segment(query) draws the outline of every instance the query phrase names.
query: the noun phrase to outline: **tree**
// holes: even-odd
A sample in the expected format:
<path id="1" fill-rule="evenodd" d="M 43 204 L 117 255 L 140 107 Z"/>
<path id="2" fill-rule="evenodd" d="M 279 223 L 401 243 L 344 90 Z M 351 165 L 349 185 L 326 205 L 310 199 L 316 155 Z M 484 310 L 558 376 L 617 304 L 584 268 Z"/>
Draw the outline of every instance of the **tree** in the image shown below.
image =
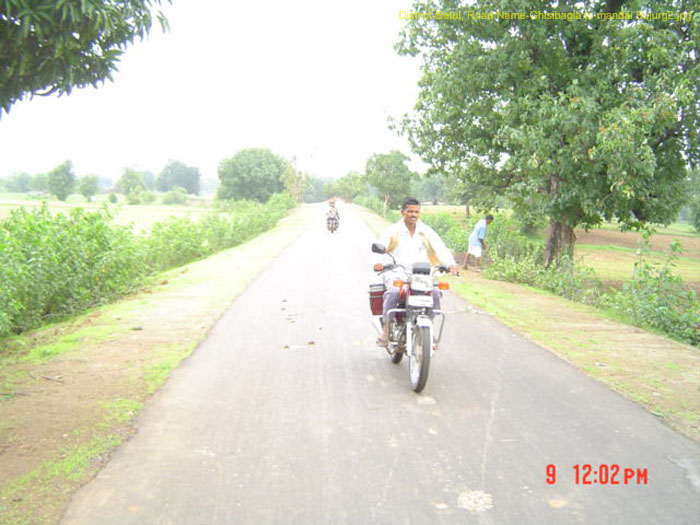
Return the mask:
<path id="1" fill-rule="evenodd" d="M 262 202 L 266 202 L 272 194 L 285 190 L 280 178 L 287 167 L 287 161 L 267 149 L 261 148 L 248 148 L 240 151 L 230 158 L 220 162 L 218 172 L 221 183 L 218 189 L 217 196 L 221 199 L 252 199 Z"/>
<path id="2" fill-rule="evenodd" d="M 700 167 L 696 167 L 691 173 L 687 183 L 687 193 L 688 199 L 687 212 L 687 219 L 694 227 L 700 233 Z"/>
<path id="3" fill-rule="evenodd" d="M 452 174 L 446 177 L 445 188 L 446 197 L 450 203 L 464 205 L 465 207 L 465 213 L 467 217 L 471 217 L 471 211 L 470 206 L 472 202 L 479 201 L 479 196 L 484 190 L 481 185 L 469 181 L 467 177 Z"/>
<path id="4" fill-rule="evenodd" d="M 76 178 L 72 170 L 72 161 L 66 161 L 49 172 L 47 176 L 47 188 L 49 192 L 53 194 L 61 201 L 65 201 L 70 194 L 74 191 L 76 183 Z"/>
<path id="5" fill-rule="evenodd" d="M 137 190 L 146 191 L 145 181 L 144 183 L 143 173 L 133 168 L 125 168 L 117 184 L 117 189 L 126 196 Z"/>
<path id="6" fill-rule="evenodd" d="M 32 176 L 26 173 L 16 173 L 2 180 L 2 184 L 7 192 L 26 193 L 32 190 Z"/>
<path id="7" fill-rule="evenodd" d="M 97 194 L 98 188 L 98 177 L 95 175 L 87 175 L 79 179 L 78 185 L 78 189 L 81 194 L 90 202 L 93 195 Z"/>
<path id="8" fill-rule="evenodd" d="M 47 174 L 43 173 L 38 173 L 40 174 L 35 174 L 32 178 L 31 189 L 34 191 L 47 191 L 48 178 Z"/>
<path id="9" fill-rule="evenodd" d="M 287 162 L 286 168 L 280 177 L 280 181 L 283 183 L 287 193 L 293 197 L 299 205 L 301 204 L 304 194 L 311 184 L 311 176 L 297 171 L 292 162 Z"/>
<path id="10" fill-rule="evenodd" d="M 642 228 L 651 223 L 665 222 L 674 217 L 683 201 L 682 190 L 687 164 L 696 165 L 700 159 L 698 132 L 700 128 L 700 70 L 698 66 L 700 25 L 685 19 L 635 18 L 637 12 L 652 14 L 685 11 L 683 0 L 607 0 L 559 1 L 556 12 L 580 14 L 581 20 L 556 19 L 551 1 L 524 1 L 477 0 L 464 11 L 497 13 L 494 20 L 445 21 L 422 19 L 410 21 L 397 48 L 401 54 L 422 55 L 424 62 L 421 89 L 414 116 L 406 117 L 402 127 L 416 152 L 435 168 L 447 173 L 455 172 L 487 189 L 481 203 L 487 206 L 499 195 L 506 196 L 517 210 L 541 209 L 549 218 L 546 266 L 557 260 L 563 251 L 573 252 L 575 226 L 589 227 L 615 218 L 628 228 Z M 416 3 L 414 10 L 449 11 L 457 8 L 452 0 Z M 528 13 L 526 20 L 502 17 L 504 13 Z"/>
<path id="11" fill-rule="evenodd" d="M 396 205 L 407 195 L 410 190 L 411 180 L 414 174 L 408 167 L 406 163 L 410 158 L 398 151 L 394 150 L 387 154 L 375 154 L 366 162 L 366 177 L 368 182 L 377 189 L 384 198 L 384 214 L 386 217 L 387 207 Z"/>
<path id="12" fill-rule="evenodd" d="M 367 191 L 367 182 L 361 174 L 357 172 L 351 172 L 337 180 L 333 186 L 333 194 L 337 195 L 348 201 L 352 201 L 353 199 Z"/>
<path id="13" fill-rule="evenodd" d="M 445 177 L 441 174 L 431 173 L 414 180 L 412 187 L 412 195 L 421 201 L 428 201 L 437 204 L 437 202 L 444 199 L 445 195 Z"/>
<path id="14" fill-rule="evenodd" d="M 170 160 L 166 166 L 156 179 L 156 187 L 159 191 L 166 192 L 177 187 L 184 188 L 188 194 L 198 195 L 200 191 L 200 173 L 198 168 L 188 166 L 182 162 L 174 160 Z"/>
<path id="15" fill-rule="evenodd" d="M 161 5 L 161 0 L 31 0 L 5 0 L 0 11 L 0 113 L 9 111 L 12 104 L 28 95 L 69 94 L 74 87 L 95 86 L 111 76 L 127 44 L 132 43 L 136 37 L 143 38 L 151 28 L 153 17 L 151 5 Z M 163 30 L 167 30 L 167 21 L 160 11 L 156 15 Z"/>
<path id="16" fill-rule="evenodd" d="M 310 184 L 303 197 L 304 202 L 320 202 L 325 200 L 332 195 L 325 192 L 325 186 L 333 181 L 332 180 L 313 177 L 311 177 Z"/>
<path id="17" fill-rule="evenodd" d="M 154 174 L 150 170 L 146 170 L 141 172 L 144 185 L 147 190 L 154 191 L 156 190 L 156 178 Z"/>

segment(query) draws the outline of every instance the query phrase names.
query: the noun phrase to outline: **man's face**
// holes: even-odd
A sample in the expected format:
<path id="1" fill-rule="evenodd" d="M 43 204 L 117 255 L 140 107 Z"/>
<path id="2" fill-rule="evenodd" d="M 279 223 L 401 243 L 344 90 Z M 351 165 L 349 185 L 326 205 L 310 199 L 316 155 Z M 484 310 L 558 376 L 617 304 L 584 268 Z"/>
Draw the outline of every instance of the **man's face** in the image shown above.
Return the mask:
<path id="1" fill-rule="evenodd" d="M 406 208 L 401 210 L 401 213 L 404 219 L 405 224 L 409 227 L 413 227 L 417 222 L 419 218 L 420 214 L 420 205 L 408 205 Z"/>

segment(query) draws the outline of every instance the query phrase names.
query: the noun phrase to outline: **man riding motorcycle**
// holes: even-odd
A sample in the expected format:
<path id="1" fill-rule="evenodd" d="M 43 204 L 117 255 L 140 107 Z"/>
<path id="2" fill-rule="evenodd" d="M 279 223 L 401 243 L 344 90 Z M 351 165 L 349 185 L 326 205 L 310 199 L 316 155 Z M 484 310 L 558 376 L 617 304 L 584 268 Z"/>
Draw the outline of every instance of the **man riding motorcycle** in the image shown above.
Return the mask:
<path id="1" fill-rule="evenodd" d="M 329 200 L 329 208 L 327 212 L 327 224 L 329 231 L 333 231 L 338 228 L 339 222 L 339 213 L 337 208 L 335 205 L 335 198 Z"/>
<path id="2" fill-rule="evenodd" d="M 424 262 L 434 265 L 441 265 L 448 266 L 452 274 L 458 273 L 458 267 L 452 254 L 436 232 L 426 224 L 419 220 L 420 212 L 420 203 L 416 198 L 408 197 L 403 202 L 401 208 L 402 219 L 390 227 L 382 234 L 377 242 L 386 247 L 387 253 L 391 253 L 398 264 L 402 265 L 406 268 L 412 268 L 415 262 Z M 396 271 L 388 271 L 383 274 L 384 282 L 387 290 L 384 294 L 382 319 L 383 331 L 382 335 L 377 341 L 378 346 L 387 347 L 389 322 L 386 312 L 399 306 L 400 289 L 392 285 L 397 276 Z M 387 256 L 378 256 L 384 258 L 375 262 L 373 269 L 378 272 L 384 270 L 384 264 L 387 260 Z M 435 309 L 439 309 L 439 291 L 435 290 L 433 294 Z"/>

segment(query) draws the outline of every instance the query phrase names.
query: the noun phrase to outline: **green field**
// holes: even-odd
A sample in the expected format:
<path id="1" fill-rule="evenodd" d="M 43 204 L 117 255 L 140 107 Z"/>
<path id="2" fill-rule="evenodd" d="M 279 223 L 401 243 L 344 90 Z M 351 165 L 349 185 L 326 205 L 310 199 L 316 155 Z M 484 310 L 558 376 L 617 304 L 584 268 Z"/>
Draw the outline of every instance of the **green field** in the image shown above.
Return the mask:
<path id="1" fill-rule="evenodd" d="M 73 208 L 80 207 L 87 210 L 98 211 L 106 202 L 116 224 L 133 227 L 134 232 L 144 231 L 149 232 L 154 224 L 172 216 L 187 217 L 196 220 L 211 209 L 211 201 L 203 199 L 191 199 L 187 205 L 160 205 L 156 204 L 140 205 L 130 205 L 119 202 L 115 204 L 107 203 L 107 195 L 100 195 L 93 198 L 93 202 L 88 202 L 80 195 L 71 195 L 67 201 L 49 200 L 45 201 L 35 198 L 30 198 L 27 194 L 11 193 L 0 193 L 0 219 L 9 215 L 12 210 L 22 206 L 29 209 L 40 206 L 47 201 L 50 211 L 57 213 L 66 212 Z"/>

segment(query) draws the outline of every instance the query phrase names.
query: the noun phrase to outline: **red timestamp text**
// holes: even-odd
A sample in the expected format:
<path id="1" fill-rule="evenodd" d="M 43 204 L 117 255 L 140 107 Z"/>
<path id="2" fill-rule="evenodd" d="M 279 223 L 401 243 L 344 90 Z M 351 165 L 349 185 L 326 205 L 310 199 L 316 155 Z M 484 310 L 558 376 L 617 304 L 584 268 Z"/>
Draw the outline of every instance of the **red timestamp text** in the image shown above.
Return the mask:
<path id="1" fill-rule="evenodd" d="M 637 468 L 625 467 L 615 464 L 602 464 L 598 465 L 584 464 L 577 464 L 572 466 L 573 472 L 573 483 L 577 485 L 648 485 L 648 468 Z M 546 468 L 546 482 L 551 485 L 558 483 L 558 477 L 557 466 L 553 464 L 549 464 Z"/>

